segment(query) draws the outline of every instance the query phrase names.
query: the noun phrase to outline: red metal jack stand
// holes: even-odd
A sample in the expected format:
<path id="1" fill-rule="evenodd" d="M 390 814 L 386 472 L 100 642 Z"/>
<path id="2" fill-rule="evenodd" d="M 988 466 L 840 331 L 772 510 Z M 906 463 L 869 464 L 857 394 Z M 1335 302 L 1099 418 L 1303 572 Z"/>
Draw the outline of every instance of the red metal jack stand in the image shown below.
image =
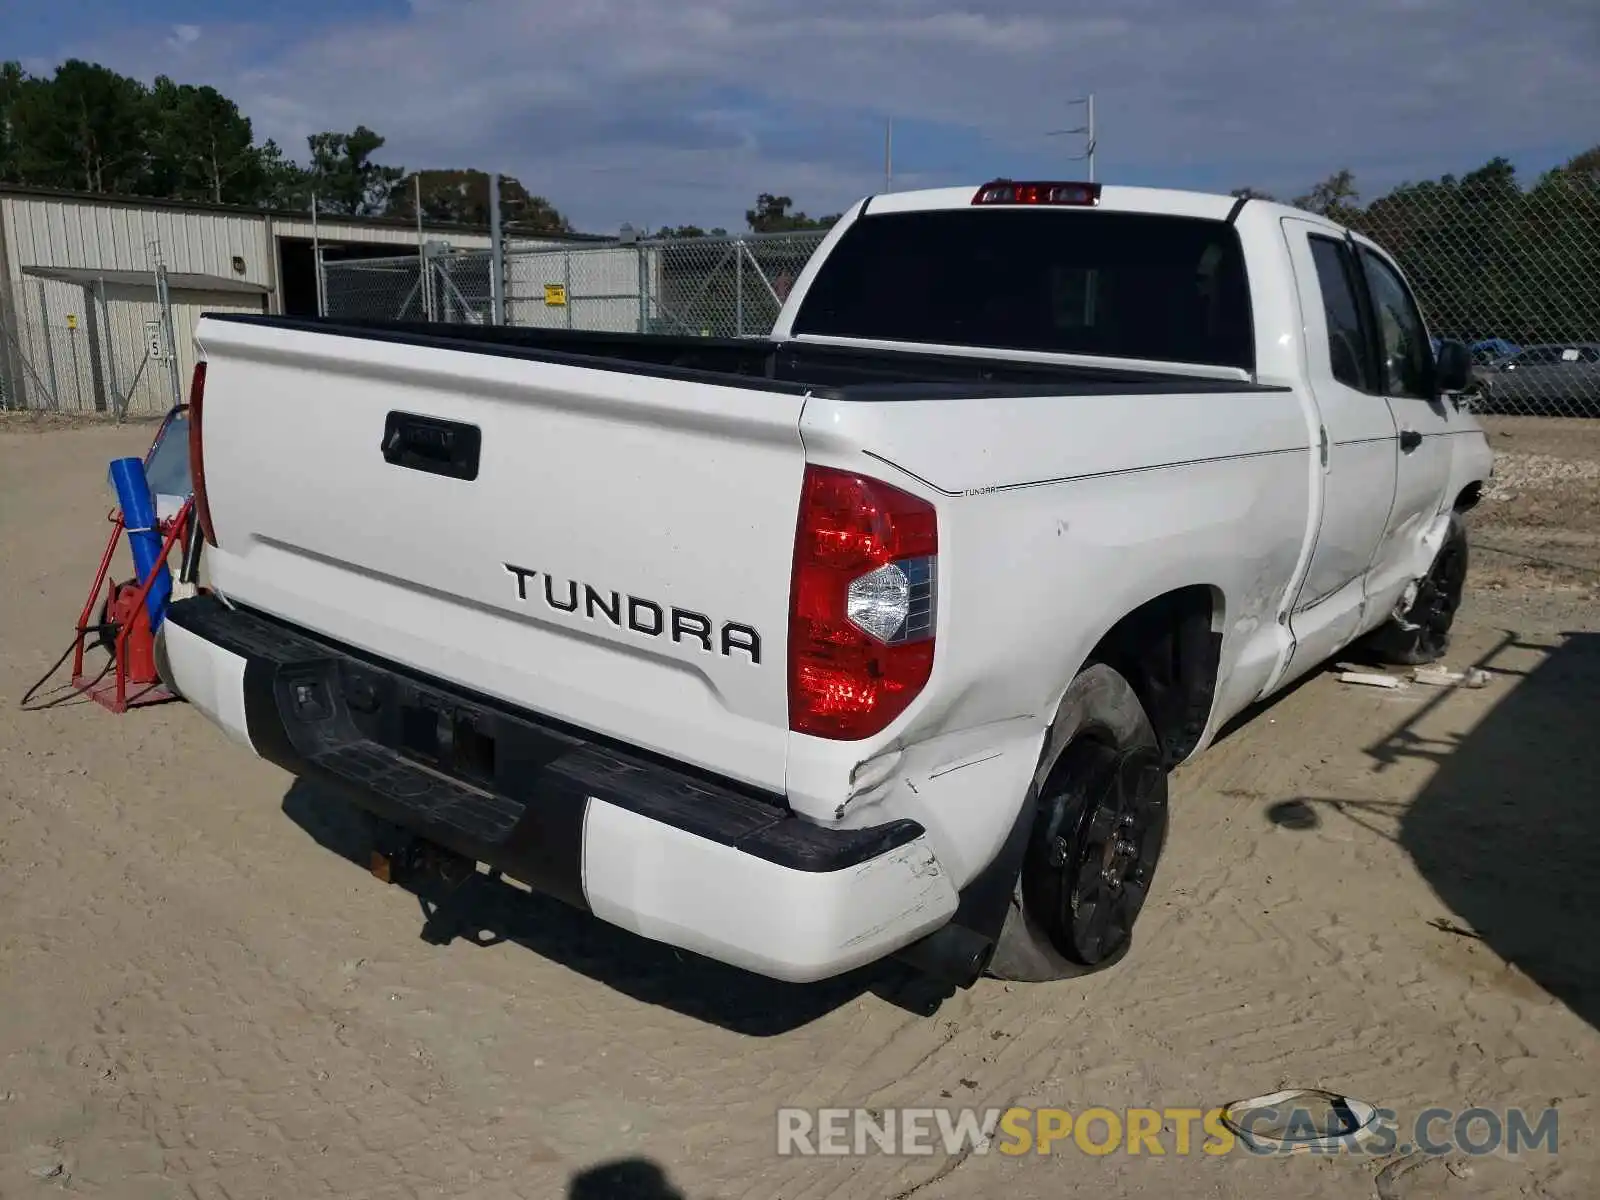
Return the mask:
<path id="1" fill-rule="evenodd" d="M 124 516 L 118 509 L 107 515 L 113 526 L 96 575 L 77 623 L 71 686 L 114 713 L 123 713 L 129 709 L 176 699 L 160 682 L 154 668 L 152 637 L 146 599 L 162 565 L 166 564 L 173 547 L 184 540 L 192 514 L 193 501 L 190 497 L 173 517 L 157 522 L 157 531 L 165 535 L 160 556 L 148 579 L 106 584 L 111 564 L 124 530 Z M 86 642 L 90 634 L 102 634 L 106 623 L 115 623 L 116 631 L 107 668 L 87 677 L 84 672 Z M 102 586 L 107 587 L 103 609 L 105 620 L 90 623 Z"/>

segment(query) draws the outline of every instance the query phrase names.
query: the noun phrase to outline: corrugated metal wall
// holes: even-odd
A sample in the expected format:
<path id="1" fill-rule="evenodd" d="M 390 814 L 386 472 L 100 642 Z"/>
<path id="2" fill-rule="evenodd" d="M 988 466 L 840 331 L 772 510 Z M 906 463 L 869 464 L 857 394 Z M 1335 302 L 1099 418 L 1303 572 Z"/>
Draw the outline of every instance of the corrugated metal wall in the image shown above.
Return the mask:
<path id="1" fill-rule="evenodd" d="M 311 218 L 158 206 L 75 196 L 0 192 L 0 385 L 9 404 L 92 411 L 129 396 L 131 412 L 162 411 L 173 395 L 162 363 L 146 363 L 145 322 L 159 318 L 153 271 L 159 260 L 170 272 L 209 276 L 266 289 L 267 295 L 174 289 L 171 294 L 179 376 L 186 382 L 193 364 L 193 327 L 202 310 L 255 312 L 279 310 L 278 238 L 312 239 Z M 390 245 L 399 255 L 416 249 L 416 229 L 331 218 L 317 222 L 322 241 Z M 38 278 L 28 268 L 149 272 L 150 285 L 123 280 L 101 286 Z M 637 293 L 637 272 L 630 252 L 615 281 L 597 279 L 574 292 Z M 428 230 L 424 234 L 466 251 L 488 251 L 491 241 L 485 234 Z M 637 298 L 596 302 L 617 307 L 616 328 L 632 328 L 637 322 Z M 548 322 L 541 299 L 535 310 Z"/>
<path id="2" fill-rule="evenodd" d="M 137 207 L 54 197 L 0 196 L 0 218 L 8 235 L 8 261 L 13 280 L 20 277 L 24 266 L 94 268 L 113 270 L 154 270 L 156 249 L 170 271 L 212 274 L 269 287 L 274 284 L 264 219 L 254 215 Z M 234 271 L 233 258 L 243 259 L 243 273 Z"/>
<path id="3" fill-rule="evenodd" d="M 133 287 L 107 288 L 107 326 L 119 395 L 129 396 L 128 412 L 163 412 L 174 402 L 171 380 L 177 378 L 179 398 L 186 398 L 196 356 L 194 329 L 202 312 L 229 312 L 262 313 L 262 298 L 236 293 L 172 289 L 170 295 L 176 354 L 175 362 L 147 361 L 144 324 L 158 314 L 152 291 Z"/>
<path id="4" fill-rule="evenodd" d="M 146 322 L 160 319 L 153 268 L 159 260 L 171 271 L 212 276 L 271 289 L 276 279 L 264 216 L 138 206 L 56 196 L 0 195 L 0 233 L 5 237 L 6 290 L 15 306 L 7 325 L 15 339 L 12 368 L 13 385 L 28 406 L 103 412 L 124 401 L 130 413 L 162 412 L 172 403 L 174 374 L 184 389 L 194 361 L 192 334 L 201 309 L 262 312 L 264 297 L 246 293 L 171 291 L 176 361 L 147 361 Z M 149 282 L 90 284 L 39 278 L 28 273 L 29 267 L 148 273 Z"/>
<path id="5" fill-rule="evenodd" d="M 65 410 L 91 411 L 104 407 L 109 392 L 104 390 L 104 340 L 100 337 L 86 305 L 82 288 L 57 281 L 25 278 L 12 284 L 20 317 L 15 332 L 21 351 L 22 369 L 28 373 L 25 393 L 32 407 L 41 407 L 41 401 Z"/>
<path id="6" fill-rule="evenodd" d="M 162 413 L 186 392 L 196 357 L 192 331 L 202 312 L 262 312 L 262 298 L 248 294 L 171 289 L 170 296 L 176 357 L 150 358 L 146 324 L 160 317 L 155 286 L 123 283 L 88 285 L 28 277 L 18 283 L 18 306 L 30 318 L 19 323 L 18 338 L 30 375 L 28 391 L 30 405 L 69 411 L 111 411 L 119 404 L 130 414 Z"/>

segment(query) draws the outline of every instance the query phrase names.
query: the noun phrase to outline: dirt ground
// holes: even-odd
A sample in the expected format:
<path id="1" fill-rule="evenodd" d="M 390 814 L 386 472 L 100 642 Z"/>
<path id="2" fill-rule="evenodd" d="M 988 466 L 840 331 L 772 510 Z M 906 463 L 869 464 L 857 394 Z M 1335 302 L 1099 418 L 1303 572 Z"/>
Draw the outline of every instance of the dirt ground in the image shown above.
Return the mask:
<path id="1" fill-rule="evenodd" d="M 64 647 L 107 529 L 106 461 L 147 445 L 150 426 L 0 429 L 0 1197 L 553 1197 L 682 1200 L 1016 1196 L 1324 1198 L 1591 1197 L 1600 1193 L 1600 966 L 1592 925 L 1600 909 L 1600 606 L 1596 602 L 1600 429 L 1511 420 L 1495 426 L 1503 470 L 1475 521 L 1475 586 L 1449 663 L 1489 670 L 1484 689 L 1361 689 L 1320 673 L 1238 727 L 1174 780 L 1173 837 L 1131 958 L 1087 981 L 1032 986 L 983 981 L 928 1013 L 887 967 L 809 989 L 770 984 L 659 948 L 486 877 L 473 905 L 478 936 L 436 944 L 423 899 L 366 874 L 349 810 L 232 745 L 183 704 L 114 717 L 81 701 L 24 711 L 17 701 Z M 1327 1087 L 1413 1117 L 1426 1107 L 1558 1110 L 1558 1151 L 1476 1157 L 1299 1157 L 1086 1155 L 1068 1145 L 1047 1156 L 778 1158 L 774 1114 L 779 1105 L 1208 1107 L 1286 1087 Z"/>

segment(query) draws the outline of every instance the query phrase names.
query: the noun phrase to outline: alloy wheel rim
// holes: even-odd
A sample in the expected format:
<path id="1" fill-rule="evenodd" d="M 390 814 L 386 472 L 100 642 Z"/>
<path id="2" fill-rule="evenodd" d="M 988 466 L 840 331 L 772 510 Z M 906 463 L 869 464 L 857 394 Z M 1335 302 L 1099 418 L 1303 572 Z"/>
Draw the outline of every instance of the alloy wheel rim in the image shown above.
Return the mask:
<path id="1" fill-rule="evenodd" d="M 1050 844 L 1050 865 L 1062 875 L 1057 923 L 1081 961 L 1094 966 L 1116 955 L 1125 946 L 1149 892 L 1164 836 L 1165 805 L 1159 793 L 1160 767 L 1156 752 L 1142 748 L 1122 752 L 1097 740 L 1087 740 L 1068 750 L 1079 758 L 1067 812 L 1078 814 L 1071 828 L 1058 829 Z"/>

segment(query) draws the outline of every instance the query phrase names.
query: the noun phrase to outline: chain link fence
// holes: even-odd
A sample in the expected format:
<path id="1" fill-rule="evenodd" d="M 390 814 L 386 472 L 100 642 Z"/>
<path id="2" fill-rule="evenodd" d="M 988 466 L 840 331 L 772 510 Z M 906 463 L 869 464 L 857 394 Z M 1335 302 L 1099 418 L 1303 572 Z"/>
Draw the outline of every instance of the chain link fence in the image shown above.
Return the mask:
<path id="1" fill-rule="evenodd" d="M 506 324 L 522 327 L 729 337 L 760 337 L 769 333 L 791 286 L 826 234 L 826 230 L 738 237 L 648 240 L 565 247 L 511 245 L 504 253 Z M 323 269 L 327 311 L 330 316 L 485 324 L 492 320 L 493 255 L 485 250 L 324 263 Z"/>
<path id="2" fill-rule="evenodd" d="M 165 412 L 182 394 L 184 367 L 174 349 L 178 328 L 164 277 L 152 271 L 147 281 L 129 282 L 123 273 L 112 273 L 113 279 L 63 279 L 48 275 L 26 276 L 12 287 L 19 302 L 11 313 L 0 312 L 0 409 L 105 414 L 121 417 Z"/>
<path id="3" fill-rule="evenodd" d="M 1508 176 L 1479 175 L 1403 187 L 1364 207 L 1336 204 L 1327 215 L 1371 237 L 1395 255 L 1410 280 L 1434 336 L 1461 340 L 1471 348 L 1477 366 L 1466 400 L 1475 411 L 1493 414 L 1600 417 L 1600 178 L 1576 172 L 1553 172 L 1525 191 Z M 789 289 L 825 236 L 825 230 L 794 233 L 621 242 L 592 246 L 509 248 L 505 254 L 507 324 L 530 327 L 734 337 L 768 334 Z M 329 314 L 482 323 L 492 320 L 492 254 L 474 251 L 420 257 L 330 263 L 325 266 Z"/>
<path id="4" fill-rule="evenodd" d="M 332 317 L 453 323 L 488 324 L 492 319 L 492 256 L 486 252 L 442 252 L 421 256 L 414 254 L 389 258 L 358 259 L 325 263 L 322 269 L 326 311 Z"/>
<path id="5" fill-rule="evenodd" d="M 1449 179 L 1401 188 L 1361 209 L 1332 211 L 1329 215 L 1369 236 L 1395 255 L 1412 285 L 1434 336 L 1464 341 L 1472 350 L 1476 365 L 1467 401 L 1476 412 L 1505 415 L 1600 417 L 1600 177 L 1578 172 L 1553 172 L 1524 192 L 1509 176 L 1480 173 L 1460 181 Z"/>

